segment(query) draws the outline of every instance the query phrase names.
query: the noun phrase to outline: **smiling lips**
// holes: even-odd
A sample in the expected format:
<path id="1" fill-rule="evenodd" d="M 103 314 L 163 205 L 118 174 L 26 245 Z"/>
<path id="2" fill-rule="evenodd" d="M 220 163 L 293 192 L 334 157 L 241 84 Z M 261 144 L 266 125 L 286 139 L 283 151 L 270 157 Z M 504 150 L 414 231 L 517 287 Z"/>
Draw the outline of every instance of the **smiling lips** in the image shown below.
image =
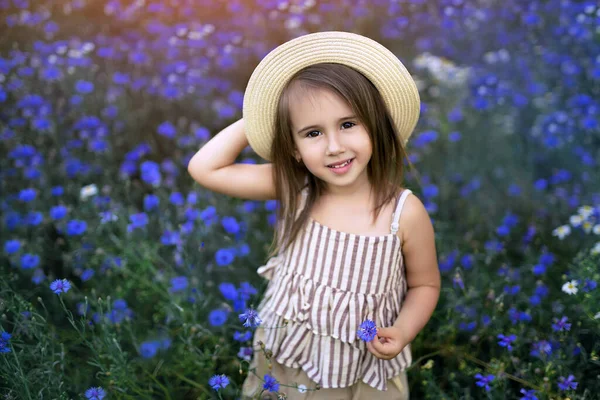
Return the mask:
<path id="1" fill-rule="evenodd" d="M 346 159 L 348 160 L 340 161 L 340 162 L 327 165 L 327 167 L 332 168 L 341 168 L 345 166 L 350 163 L 353 159 Z"/>

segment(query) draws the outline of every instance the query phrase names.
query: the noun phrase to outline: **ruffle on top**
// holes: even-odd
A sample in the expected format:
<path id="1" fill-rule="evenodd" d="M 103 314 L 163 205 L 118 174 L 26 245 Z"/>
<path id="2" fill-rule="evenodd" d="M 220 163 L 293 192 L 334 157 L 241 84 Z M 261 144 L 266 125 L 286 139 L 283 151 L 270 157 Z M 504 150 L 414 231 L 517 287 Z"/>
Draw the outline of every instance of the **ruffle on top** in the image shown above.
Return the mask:
<path id="1" fill-rule="evenodd" d="M 387 381 L 401 373 L 411 362 L 411 353 L 409 345 L 393 360 L 380 360 L 369 352 L 364 341 L 357 337 L 357 332 L 362 322 L 370 318 L 380 327 L 393 325 L 401 309 L 403 296 L 406 290 L 402 262 L 391 289 L 383 293 L 371 294 L 350 292 L 321 284 L 308 277 L 292 272 L 284 264 L 283 256 L 275 256 L 257 270 L 260 275 L 271 281 L 258 308 L 259 315 L 263 321 L 261 325 L 265 330 L 265 346 L 272 350 L 276 361 L 291 368 L 302 368 L 311 379 L 325 388 L 348 387 L 360 380 L 373 387 L 383 391 L 387 390 Z M 284 320 L 288 321 L 285 327 Z"/>

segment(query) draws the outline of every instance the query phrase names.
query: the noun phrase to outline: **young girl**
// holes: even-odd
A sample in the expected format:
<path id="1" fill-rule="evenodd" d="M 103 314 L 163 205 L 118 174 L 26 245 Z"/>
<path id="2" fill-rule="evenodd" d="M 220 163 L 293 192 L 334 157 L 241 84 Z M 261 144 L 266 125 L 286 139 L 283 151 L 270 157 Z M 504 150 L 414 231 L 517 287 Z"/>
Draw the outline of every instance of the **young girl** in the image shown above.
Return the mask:
<path id="1" fill-rule="evenodd" d="M 252 370 L 243 384 L 243 398 L 277 398 L 273 392 L 285 393 L 288 399 L 408 399 L 408 388 L 405 370 L 411 363 L 410 343 L 428 321 L 436 305 L 441 285 L 431 221 L 421 201 L 402 186 L 405 144 L 417 122 L 420 106 L 418 91 L 409 73 L 392 53 L 376 41 L 354 34 L 343 32 L 324 32 L 302 36 L 283 44 L 267 55 L 253 72 L 244 96 L 243 118 L 220 132 L 191 159 L 188 169 L 194 179 L 208 189 L 236 197 L 259 200 L 279 199 L 274 253 L 258 273 L 271 281 L 257 310 L 262 322 L 255 332 Z M 235 164 L 236 158 L 248 144 L 270 164 Z M 369 342 L 357 334 L 369 319 L 377 325 L 376 336 Z"/>

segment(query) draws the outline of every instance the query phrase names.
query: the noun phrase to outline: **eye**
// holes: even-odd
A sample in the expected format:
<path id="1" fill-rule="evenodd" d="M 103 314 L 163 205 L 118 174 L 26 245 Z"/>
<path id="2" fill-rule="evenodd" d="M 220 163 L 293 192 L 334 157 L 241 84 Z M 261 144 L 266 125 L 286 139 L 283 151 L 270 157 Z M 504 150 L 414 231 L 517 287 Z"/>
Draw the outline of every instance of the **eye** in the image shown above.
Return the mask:
<path id="1" fill-rule="evenodd" d="M 344 122 L 340 125 L 344 127 L 344 129 L 349 129 L 356 125 L 355 123 L 348 121 Z M 311 131 L 306 134 L 306 137 L 312 138 L 317 137 L 320 133 L 320 131 Z M 316 135 L 314 135 L 312 134 L 316 133 Z"/>

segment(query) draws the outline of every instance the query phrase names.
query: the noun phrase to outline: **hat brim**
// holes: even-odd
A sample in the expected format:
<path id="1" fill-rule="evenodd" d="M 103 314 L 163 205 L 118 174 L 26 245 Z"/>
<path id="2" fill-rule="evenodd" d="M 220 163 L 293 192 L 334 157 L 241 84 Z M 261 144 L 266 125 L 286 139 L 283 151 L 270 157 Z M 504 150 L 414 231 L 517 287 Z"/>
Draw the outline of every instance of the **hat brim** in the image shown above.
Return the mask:
<path id="1" fill-rule="evenodd" d="M 336 63 L 346 65 L 358 71 L 371 81 L 381 94 L 401 138 L 405 144 L 417 124 L 420 111 L 420 100 L 417 87 L 410 74 L 402 63 L 392 52 L 376 41 L 360 35 L 347 32 L 330 31 L 309 34 L 293 39 L 279 46 L 266 55 L 255 69 L 249 80 L 244 96 L 243 105 L 243 115 L 246 134 L 249 144 L 258 155 L 267 160 L 271 159 L 271 147 L 275 131 L 277 107 L 283 89 L 294 74 L 308 66 L 320 63 Z"/>

